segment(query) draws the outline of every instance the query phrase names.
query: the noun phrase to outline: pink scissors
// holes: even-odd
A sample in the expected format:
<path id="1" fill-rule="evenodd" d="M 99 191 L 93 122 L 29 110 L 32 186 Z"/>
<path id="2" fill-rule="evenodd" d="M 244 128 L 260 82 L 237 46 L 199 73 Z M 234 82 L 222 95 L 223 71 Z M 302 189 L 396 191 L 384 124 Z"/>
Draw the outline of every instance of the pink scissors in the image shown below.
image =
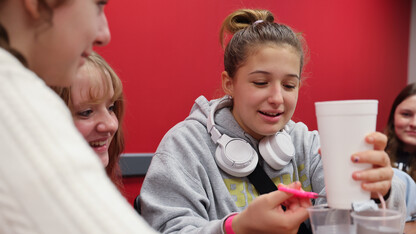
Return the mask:
<path id="1" fill-rule="evenodd" d="M 280 184 L 279 183 L 278 190 L 285 192 L 290 193 L 297 197 L 307 198 L 311 198 L 314 199 L 319 197 L 323 197 L 325 198 L 327 196 L 316 194 L 318 193 L 310 192 L 309 192 L 298 190 L 285 187 Z"/>

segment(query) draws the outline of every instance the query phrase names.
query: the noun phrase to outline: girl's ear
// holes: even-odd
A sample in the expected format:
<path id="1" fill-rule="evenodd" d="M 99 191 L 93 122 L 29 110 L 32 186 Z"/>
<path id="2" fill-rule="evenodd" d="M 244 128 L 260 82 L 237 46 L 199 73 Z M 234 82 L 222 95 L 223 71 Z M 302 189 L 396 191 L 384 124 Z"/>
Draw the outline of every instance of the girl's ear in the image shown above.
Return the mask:
<path id="1" fill-rule="evenodd" d="M 233 80 L 228 74 L 226 71 L 223 71 L 221 75 L 222 82 L 222 86 L 223 90 L 225 93 L 226 94 L 232 97 L 233 97 Z"/>
<path id="2" fill-rule="evenodd" d="M 28 12 L 30 16 L 34 19 L 39 19 L 40 15 L 39 8 L 38 10 L 39 3 L 38 5 L 38 0 L 23 0 L 24 5 L 26 12 Z"/>

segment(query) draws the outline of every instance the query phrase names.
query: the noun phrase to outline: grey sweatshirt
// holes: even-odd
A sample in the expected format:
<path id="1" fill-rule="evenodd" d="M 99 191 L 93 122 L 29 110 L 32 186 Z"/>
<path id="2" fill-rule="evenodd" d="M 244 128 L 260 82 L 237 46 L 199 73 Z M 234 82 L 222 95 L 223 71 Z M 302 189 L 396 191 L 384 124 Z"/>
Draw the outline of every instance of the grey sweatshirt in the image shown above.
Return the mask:
<path id="1" fill-rule="evenodd" d="M 216 163 L 214 157 L 217 146 L 213 141 L 207 131 L 207 119 L 213 103 L 219 99 L 209 102 L 201 95 L 196 101 L 188 117 L 168 131 L 162 140 L 153 158 L 145 178 L 141 191 L 142 215 L 149 224 L 158 231 L 165 233 L 223 233 L 222 225 L 226 217 L 233 212 L 239 212 L 245 209 L 258 194 L 254 187 L 246 177 L 242 178 L 234 177 L 221 170 Z M 295 181 L 301 181 L 303 190 L 325 194 L 322 162 L 318 150 L 320 146 L 318 131 L 309 131 L 305 124 L 289 121 L 286 127 L 295 147 L 296 153 L 290 163 L 280 170 L 273 170 L 260 156 L 259 163 L 276 185 L 280 183 L 288 184 Z M 243 131 L 234 118 L 229 108 L 225 107 L 215 112 L 215 121 L 217 129 L 222 133 L 234 138 L 240 138 L 248 141 L 258 153 L 258 141 Z M 393 206 L 397 209 L 404 209 L 404 185 L 392 186 L 390 197 L 387 202 L 389 207 Z M 327 202 L 323 199 L 316 199 L 315 204 L 321 204 Z"/>

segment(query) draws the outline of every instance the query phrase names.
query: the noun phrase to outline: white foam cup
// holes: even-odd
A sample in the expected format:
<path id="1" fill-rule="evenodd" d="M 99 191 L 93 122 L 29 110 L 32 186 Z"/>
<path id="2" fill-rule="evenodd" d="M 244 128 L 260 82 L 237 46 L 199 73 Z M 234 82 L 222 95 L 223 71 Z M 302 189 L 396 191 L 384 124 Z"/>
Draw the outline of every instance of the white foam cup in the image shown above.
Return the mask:
<path id="1" fill-rule="evenodd" d="M 352 179 L 352 172 L 371 168 L 371 164 L 355 163 L 351 162 L 351 157 L 354 153 L 372 149 L 374 146 L 365 142 L 365 136 L 370 133 L 375 131 L 377 114 L 378 100 L 343 100 L 337 101 L 315 102 L 317 120 L 321 146 L 321 154 L 323 162 L 325 183 L 327 196 L 327 203 L 331 208 L 344 209 L 351 209 L 352 202 L 361 202 L 370 200 L 370 192 L 364 191 L 361 187 L 361 182 Z"/>

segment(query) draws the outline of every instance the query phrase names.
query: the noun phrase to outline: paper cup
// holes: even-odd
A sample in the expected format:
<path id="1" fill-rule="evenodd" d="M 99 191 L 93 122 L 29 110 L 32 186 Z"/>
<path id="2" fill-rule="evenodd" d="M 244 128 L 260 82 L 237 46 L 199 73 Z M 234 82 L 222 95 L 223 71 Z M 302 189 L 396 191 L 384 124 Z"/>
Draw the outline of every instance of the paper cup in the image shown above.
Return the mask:
<path id="1" fill-rule="evenodd" d="M 364 191 L 361 187 L 361 182 L 352 180 L 352 172 L 371 168 L 371 164 L 353 163 L 350 158 L 354 153 L 372 149 L 373 145 L 365 143 L 365 136 L 370 133 L 375 131 L 376 127 L 378 100 L 346 100 L 342 101 L 338 101 L 316 102 L 315 104 L 321 147 L 321 154 L 323 162 L 327 200 L 328 204 L 331 208 L 344 209 L 351 209 L 352 202 L 360 202 L 370 200 L 370 192 Z"/>

